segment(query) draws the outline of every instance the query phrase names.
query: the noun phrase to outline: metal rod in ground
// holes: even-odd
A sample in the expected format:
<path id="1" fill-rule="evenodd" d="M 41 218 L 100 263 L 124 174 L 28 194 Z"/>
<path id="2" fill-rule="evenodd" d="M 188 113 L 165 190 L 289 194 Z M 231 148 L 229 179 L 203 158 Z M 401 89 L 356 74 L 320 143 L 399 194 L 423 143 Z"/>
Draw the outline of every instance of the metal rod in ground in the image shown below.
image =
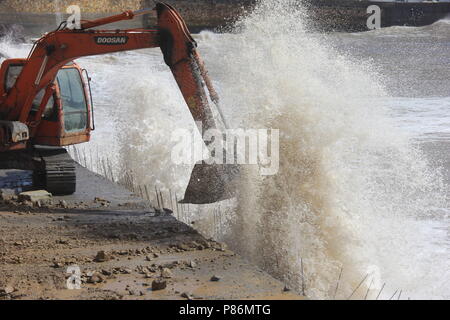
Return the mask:
<path id="1" fill-rule="evenodd" d="M 133 192 L 134 192 L 134 186 L 131 174 L 128 171 L 127 173 L 127 177 L 129 185 L 129 190 Z"/>
<path id="2" fill-rule="evenodd" d="M 219 232 L 220 230 L 220 232 L 221 237 L 224 233 L 223 232 L 223 219 L 224 221 L 223 215 L 222 213 L 220 203 L 218 208 L 219 212 L 219 217 L 220 219 L 219 224 L 220 228 Z"/>
<path id="3" fill-rule="evenodd" d="M 213 225 L 211 226 L 212 228 L 211 237 L 214 237 L 216 232 L 216 208 L 214 208 L 213 213 Z"/>
<path id="4" fill-rule="evenodd" d="M 85 148 L 83 148 L 83 152 L 84 164 L 85 168 L 87 168 L 87 158 Z"/>
<path id="5" fill-rule="evenodd" d="M 158 194 L 158 190 L 155 184 L 155 192 L 157 200 L 158 208 L 160 209 L 161 207 L 159 198 Z"/>
<path id="6" fill-rule="evenodd" d="M 302 295 L 305 296 L 305 279 L 304 275 L 303 260 L 304 259 L 300 258 L 301 262 L 301 268 L 302 284 Z"/>
<path id="7" fill-rule="evenodd" d="M 92 153 L 92 148 L 89 148 L 90 164 L 90 170 L 94 172 L 94 168 L 93 164 L 94 165 Z"/>
<path id="8" fill-rule="evenodd" d="M 161 190 L 159 192 L 161 200 L 161 210 L 164 210 L 165 205 L 164 207 L 164 201 L 163 196 Z"/>
<path id="9" fill-rule="evenodd" d="M 97 146 L 97 159 L 96 163 L 97 167 L 96 171 L 99 175 L 101 173 L 100 158 L 99 154 L 99 150 Z"/>
<path id="10" fill-rule="evenodd" d="M 398 297 L 397 301 L 398 299 L 399 301 L 402 294 L 402 290 L 400 290 Z"/>
<path id="11" fill-rule="evenodd" d="M 368 295 L 372 285 L 374 281 L 374 280 L 373 276 L 372 279 L 370 283 L 364 298 L 364 300 L 367 300 Z"/>
<path id="12" fill-rule="evenodd" d="M 76 162 L 79 163 L 80 163 L 79 159 L 78 150 L 75 145 L 74 148 L 74 157 Z"/>
<path id="13" fill-rule="evenodd" d="M 396 290 L 389 300 L 392 300 L 394 296 L 395 296 L 398 291 L 398 289 L 396 289 Z"/>
<path id="14" fill-rule="evenodd" d="M 136 191 L 134 179 L 132 172 L 128 172 L 129 178 L 130 178 L 131 186 L 131 191 L 134 193 L 136 193 Z"/>
<path id="15" fill-rule="evenodd" d="M 103 170 L 103 176 L 108 179 L 106 167 L 105 162 L 103 157 L 101 161 Z"/>
<path id="16" fill-rule="evenodd" d="M 111 181 L 115 182 L 114 176 L 111 163 L 108 157 L 107 161 L 108 167 L 110 173 L 111 179 Z"/>
<path id="17" fill-rule="evenodd" d="M 347 298 L 348 301 L 359 288 L 366 279 L 367 278 L 369 274 L 366 274 L 366 275 L 363 279 L 353 291 L 351 295 Z"/>
<path id="18" fill-rule="evenodd" d="M 76 152 L 76 147 L 74 144 L 72 147 L 73 157 L 76 162 L 79 162 L 77 161 Z"/>
<path id="19" fill-rule="evenodd" d="M 220 208 L 218 207 L 216 211 L 216 223 L 215 221 L 216 227 L 216 231 L 215 229 L 216 238 L 219 234 L 220 230 Z"/>
<path id="20" fill-rule="evenodd" d="M 384 282 L 376 298 L 377 301 L 380 296 L 385 286 L 385 284 Z"/>
<path id="21" fill-rule="evenodd" d="M 185 213 L 183 204 L 180 204 L 181 212 L 182 218 L 183 216 L 183 221 L 186 223 L 187 222 Z"/>
<path id="22" fill-rule="evenodd" d="M 71 146 L 69 146 L 68 149 L 69 150 L 72 157 L 76 162 L 75 156 L 75 152 L 74 150 L 75 146 L 73 145 Z"/>
<path id="23" fill-rule="evenodd" d="M 335 298 L 337 294 L 338 289 L 341 279 L 341 278 L 343 271 L 343 267 L 341 267 L 340 273 L 338 279 L 335 290 L 333 299 L 335 299 Z"/>
<path id="24" fill-rule="evenodd" d="M 123 181 L 125 188 L 128 188 L 126 189 L 130 190 L 130 186 L 128 178 L 127 173 L 125 172 L 122 179 L 123 179 Z"/>
<path id="25" fill-rule="evenodd" d="M 146 195 L 148 201 L 150 201 L 150 198 L 148 190 L 147 185 L 144 185 L 144 187 Z"/>
<path id="26" fill-rule="evenodd" d="M 177 213 L 177 219 L 178 221 L 180 217 L 179 214 L 179 209 L 178 202 L 178 198 L 175 192 L 176 209 Z"/>
<path id="27" fill-rule="evenodd" d="M 172 212 L 176 211 L 174 210 L 173 201 L 171 189 L 169 187 L 169 192 L 170 204 Z"/>

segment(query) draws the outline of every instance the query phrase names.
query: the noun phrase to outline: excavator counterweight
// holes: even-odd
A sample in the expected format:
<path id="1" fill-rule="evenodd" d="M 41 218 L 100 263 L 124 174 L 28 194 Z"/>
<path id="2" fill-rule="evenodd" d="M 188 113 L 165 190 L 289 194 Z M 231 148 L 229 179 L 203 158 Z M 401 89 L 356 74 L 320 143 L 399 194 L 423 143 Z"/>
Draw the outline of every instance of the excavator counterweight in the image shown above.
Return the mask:
<path id="1" fill-rule="evenodd" d="M 73 61 L 81 57 L 148 48 L 160 47 L 165 62 L 171 70 L 194 120 L 202 125 L 203 130 L 219 128 L 217 119 L 213 115 L 210 102 L 217 103 L 218 99 L 196 47 L 196 43 L 178 12 L 168 4 L 158 2 L 155 8 L 157 15 L 157 27 L 152 29 L 104 30 L 94 29 L 110 23 L 133 18 L 138 15 L 149 12 L 147 9 L 135 12 L 127 11 L 121 14 L 91 21 L 83 21 L 80 29 L 71 30 L 63 24 L 57 29 L 44 35 L 36 41 L 27 59 L 8 59 L 3 62 L 0 69 L 0 167 L 33 170 L 36 182 L 56 194 L 69 194 L 75 192 L 76 182 L 74 163 L 63 147 L 89 141 L 91 132 L 94 128 L 92 99 L 90 91 L 90 80 L 86 71 Z M 187 190 L 184 202 L 201 203 L 210 203 L 230 197 L 232 194 L 224 185 L 235 176 L 236 170 L 230 170 L 222 166 L 207 165 L 207 166 L 196 165 Z"/>

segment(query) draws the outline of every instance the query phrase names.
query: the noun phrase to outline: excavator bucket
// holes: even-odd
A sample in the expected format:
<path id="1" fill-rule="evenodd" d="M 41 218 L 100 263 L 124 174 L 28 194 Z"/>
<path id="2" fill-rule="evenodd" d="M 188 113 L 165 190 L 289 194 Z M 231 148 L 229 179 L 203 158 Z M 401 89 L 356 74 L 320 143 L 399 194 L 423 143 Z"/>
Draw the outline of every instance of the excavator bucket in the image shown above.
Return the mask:
<path id="1" fill-rule="evenodd" d="M 164 3 L 157 3 L 156 8 L 158 19 L 158 26 L 160 37 L 160 45 L 164 58 L 165 63 L 169 66 L 180 89 L 192 115 L 197 124 L 201 123 L 200 131 L 206 131 L 211 129 L 223 131 L 227 126 L 224 118 L 220 109 L 218 96 L 214 89 L 203 62 L 196 49 L 197 44 L 191 35 L 184 21 L 175 9 Z M 195 165 L 184 197 L 181 203 L 205 204 L 232 198 L 235 193 L 236 181 L 240 171 L 238 166 L 233 164 L 209 164 L 201 162 Z M 211 105 L 215 105 L 214 113 Z M 204 142 L 208 148 L 208 141 Z"/>
<path id="2" fill-rule="evenodd" d="M 207 164 L 203 162 L 199 162 L 194 166 L 183 200 L 179 202 L 181 203 L 204 204 L 216 202 L 234 197 L 237 186 L 237 179 L 239 176 L 240 169 L 238 165 L 222 164 Z"/>

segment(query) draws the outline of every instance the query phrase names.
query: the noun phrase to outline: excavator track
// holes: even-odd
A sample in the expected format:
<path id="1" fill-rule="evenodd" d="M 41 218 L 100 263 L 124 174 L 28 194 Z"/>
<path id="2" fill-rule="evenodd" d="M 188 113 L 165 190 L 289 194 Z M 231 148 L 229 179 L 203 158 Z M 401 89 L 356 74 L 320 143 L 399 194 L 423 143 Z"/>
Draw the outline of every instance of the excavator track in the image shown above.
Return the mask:
<path id="1" fill-rule="evenodd" d="M 55 195 L 66 195 L 73 194 L 76 190 L 76 174 L 75 163 L 74 161 L 64 148 L 52 148 L 42 147 L 36 149 L 38 156 L 41 158 L 42 164 L 40 169 L 34 171 L 34 184 L 42 186 L 44 188 L 49 192 Z"/>

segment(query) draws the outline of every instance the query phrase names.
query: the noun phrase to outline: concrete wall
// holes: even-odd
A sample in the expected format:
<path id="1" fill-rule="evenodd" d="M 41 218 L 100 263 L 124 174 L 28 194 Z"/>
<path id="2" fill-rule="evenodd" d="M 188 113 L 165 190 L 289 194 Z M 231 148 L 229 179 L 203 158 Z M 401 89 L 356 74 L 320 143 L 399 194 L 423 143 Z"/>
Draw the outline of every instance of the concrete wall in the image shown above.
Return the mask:
<path id="1" fill-rule="evenodd" d="M 129 9 L 136 9 L 140 8 L 142 0 L 0 0 L 0 12 L 13 12 L 36 13 L 54 13 L 58 11 L 63 12 L 70 5 L 74 4 L 79 5 L 83 12 L 96 13 L 106 13 L 126 10 Z"/>
<path id="2" fill-rule="evenodd" d="M 450 14 L 450 2 L 435 3 L 429 2 L 417 3 L 405 3 L 366 1 L 342 0 L 304 0 L 308 2 L 308 10 L 310 14 L 312 25 L 318 29 L 326 31 L 367 31 L 366 21 L 369 16 L 366 11 L 369 5 L 378 5 L 381 9 L 381 27 L 387 27 L 396 25 L 417 26 L 421 26 L 430 24 L 445 17 Z"/>
<path id="3" fill-rule="evenodd" d="M 394 3 L 347 0 L 298 0 L 306 3 L 311 17 L 311 25 L 317 29 L 327 31 L 366 31 L 367 7 L 372 4 L 377 4 L 382 8 L 381 19 L 382 26 L 403 25 L 421 26 L 435 22 L 450 13 L 450 3 Z M 123 11 L 128 9 L 153 8 L 156 1 L 150 0 L 0 0 L 0 34 L 2 31 L 1 26 L 9 26 L 13 24 L 19 24 L 24 27 L 26 35 L 38 36 L 43 32 L 56 28 L 56 20 L 55 11 L 64 12 L 66 7 L 72 4 L 80 5 L 83 19 L 91 19 Z M 192 32 L 196 32 L 203 29 L 212 29 L 226 25 L 233 21 L 247 10 L 250 10 L 257 0 L 164 0 L 180 11 Z M 155 25 L 155 19 L 149 16 L 110 26 L 114 28 L 126 28 L 147 27 Z"/>
<path id="4" fill-rule="evenodd" d="M 256 0 L 165 0 L 165 2 L 175 7 L 186 21 L 188 26 L 192 32 L 197 32 L 204 29 L 213 29 L 222 27 L 227 25 L 239 18 L 246 10 L 251 10 L 252 6 L 256 3 Z M 143 7 L 150 8 L 154 7 L 155 0 L 143 0 Z M 149 17 L 147 21 L 147 26 L 155 25 L 157 20 L 153 17 Z"/>
<path id="5" fill-rule="evenodd" d="M 2 31 L 1 25 L 8 26 L 15 24 L 22 26 L 26 36 L 36 37 L 57 27 L 57 12 L 63 12 L 71 4 L 76 4 L 80 6 L 83 19 L 89 20 L 129 10 L 137 10 L 143 8 L 153 8 L 157 1 L 149 0 L 66 0 L 55 1 L 33 0 L 0 0 L 0 35 Z M 243 13 L 245 9 L 249 9 L 256 0 L 164 0 L 174 6 L 183 16 L 192 32 L 208 29 L 213 29 L 224 26 L 233 21 Z M 107 28 L 129 28 L 150 27 L 156 25 L 156 19 L 151 16 L 144 16 L 132 20 L 110 25 Z"/>
<path id="6" fill-rule="evenodd" d="M 61 18 L 64 19 L 65 15 L 58 17 L 54 14 L 50 13 L 39 13 L 35 14 L 31 13 L 0 13 L 0 35 L 8 33 L 8 29 L 14 29 L 15 33 L 25 37 L 40 37 L 43 33 L 55 30 L 58 26 Z M 138 17 L 135 19 L 121 22 L 108 25 L 108 28 L 115 29 L 140 28 L 144 25 L 144 17 Z M 91 13 L 84 13 L 81 18 L 88 20 L 99 18 L 105 16 L 105 14 Z"/>

